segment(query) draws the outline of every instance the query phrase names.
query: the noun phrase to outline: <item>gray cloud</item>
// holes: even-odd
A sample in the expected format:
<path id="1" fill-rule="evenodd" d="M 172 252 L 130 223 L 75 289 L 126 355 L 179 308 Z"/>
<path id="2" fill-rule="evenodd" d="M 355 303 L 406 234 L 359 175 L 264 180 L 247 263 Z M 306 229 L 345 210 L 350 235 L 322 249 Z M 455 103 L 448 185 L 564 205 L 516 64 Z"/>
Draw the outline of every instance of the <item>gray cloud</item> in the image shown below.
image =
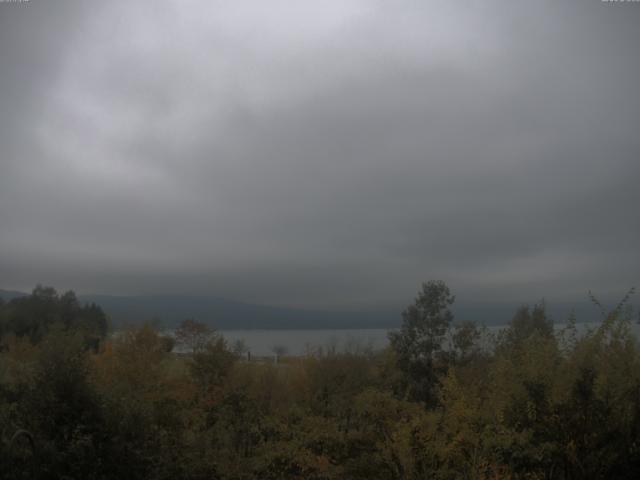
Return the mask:
<path id="1" fill-rule="evenodd" d="M 139 293 L 206 293 L 259 303 L 334 308 L 372 308 L 406 301 L 425 278 L 445 278 L 462 298 L 492 300 L 573 299 L 590 289 L 617 296 L 638 280 L 640 228 L 637 181 L 640 176 L 640 97 L 637 86 L 640 7 L 630 4 L 591 2 L 381 2 L 376 0 L 187 2 L 165 1 L 96 3 L 31 1 L 25 4 L 0 4 L 0 142 L 0 270 L 6 287 L 25 288 L 39 281 L 86 292 Z"/>

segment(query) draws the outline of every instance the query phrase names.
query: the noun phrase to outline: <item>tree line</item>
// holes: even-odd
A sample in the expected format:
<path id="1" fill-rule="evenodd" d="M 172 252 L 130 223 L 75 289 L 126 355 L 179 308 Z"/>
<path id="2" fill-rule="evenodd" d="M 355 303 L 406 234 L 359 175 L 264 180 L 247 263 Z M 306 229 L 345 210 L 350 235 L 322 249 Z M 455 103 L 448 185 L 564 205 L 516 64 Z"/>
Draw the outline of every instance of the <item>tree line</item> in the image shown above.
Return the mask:
<path id="1" fill-rule="evenodd" d="M 456 299 L 442 281 L 423 283 L 414 303 L 404 309 L 401 329 L 389 333 L 389 347 L 379 352 L 354 346 L 343 351 L 320 349 L 303 357 L 282 357 L 278 363 L 242 361 L 242 345 L 229 346 L 223 336 L 193 320 L 183 322 L 172 339 L 165 337 L 150 323 L 109 336 L 107 317 L 97 305 L 80 305 L 72 291 L 60 295 L 52 288 L 37 287 L 30 296 L 0 303 L 0 476 L 9 479 L 362 479 L 571 479 L 640 478 L 640 355 L 632 327 L 632 312 L 624 300 L 612 311 L 603 310 L 602 322 L 583 332 L 572 317 L 563 329 L 556 329 L 543 304 L 518 309 L 507 327 L 495 335 L 471 322 L 456 322 L 450 309 Z M 172 353 L 174 342 L 179 342 L 181 354 Z"/>

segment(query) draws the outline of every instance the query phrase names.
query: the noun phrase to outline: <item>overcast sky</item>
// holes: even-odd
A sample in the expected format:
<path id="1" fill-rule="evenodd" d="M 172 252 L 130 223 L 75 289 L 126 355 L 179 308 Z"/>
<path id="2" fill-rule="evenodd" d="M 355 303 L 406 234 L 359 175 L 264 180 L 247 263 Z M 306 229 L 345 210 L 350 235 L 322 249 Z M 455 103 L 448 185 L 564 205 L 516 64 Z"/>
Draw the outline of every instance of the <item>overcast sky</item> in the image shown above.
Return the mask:
<path id="1" fill-rule="evenodd" d="M 29 289 L 39 282 L 86 293 L 194 293 L 267 304 L 319 308 L 377 308 L 411 300 L 423 280 L 444 279 L 461 299 L 497 301 L 573 300 L 590 290 L 619 297 L 640 278 L 640 3 L 604 3 L 599 0 L 553 1 L 209 0 L 35 1 L 0 4 L 0 288 Z"/>

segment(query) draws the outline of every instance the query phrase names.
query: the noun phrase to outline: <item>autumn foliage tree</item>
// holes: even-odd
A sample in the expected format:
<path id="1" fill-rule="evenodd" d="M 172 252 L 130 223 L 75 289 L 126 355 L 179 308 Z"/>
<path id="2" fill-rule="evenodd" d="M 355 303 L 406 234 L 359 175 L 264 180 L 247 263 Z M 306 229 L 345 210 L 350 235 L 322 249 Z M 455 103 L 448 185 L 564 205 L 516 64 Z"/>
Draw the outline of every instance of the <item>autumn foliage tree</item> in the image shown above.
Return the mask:
<path id="1" fill-rule="evenodd" d="M 185 350 L 191 353 L 196 353 L 204 349 L 208 342 L 212 339 L 214 332 L 210 327 L 203 323 L 190 319 L 183 320 L 175 331 L 175 338 L 177 343 Z"/>

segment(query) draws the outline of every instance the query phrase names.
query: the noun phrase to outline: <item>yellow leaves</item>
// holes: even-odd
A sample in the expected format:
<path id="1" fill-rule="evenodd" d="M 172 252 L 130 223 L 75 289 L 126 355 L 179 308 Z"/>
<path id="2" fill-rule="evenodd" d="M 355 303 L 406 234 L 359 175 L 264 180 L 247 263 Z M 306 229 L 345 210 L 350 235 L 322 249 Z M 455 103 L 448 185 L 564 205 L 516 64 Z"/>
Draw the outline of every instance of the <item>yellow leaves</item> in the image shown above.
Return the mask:
<path id="1" fill-rule="evenodd" d="M 185 374 L 180 357 L 170 355 L 166 352 L 162 337 L 148 324 L 138 328 L 125 331 L 105 343 L 102 352 L 93 356 L 92 380 L 97 389 L 113 401 L 121 402 L 126 401 L 154 402 L 161 399 L 165 400 L 186 401 L 193 397 L 193 388 L 189 379 Z"/>

